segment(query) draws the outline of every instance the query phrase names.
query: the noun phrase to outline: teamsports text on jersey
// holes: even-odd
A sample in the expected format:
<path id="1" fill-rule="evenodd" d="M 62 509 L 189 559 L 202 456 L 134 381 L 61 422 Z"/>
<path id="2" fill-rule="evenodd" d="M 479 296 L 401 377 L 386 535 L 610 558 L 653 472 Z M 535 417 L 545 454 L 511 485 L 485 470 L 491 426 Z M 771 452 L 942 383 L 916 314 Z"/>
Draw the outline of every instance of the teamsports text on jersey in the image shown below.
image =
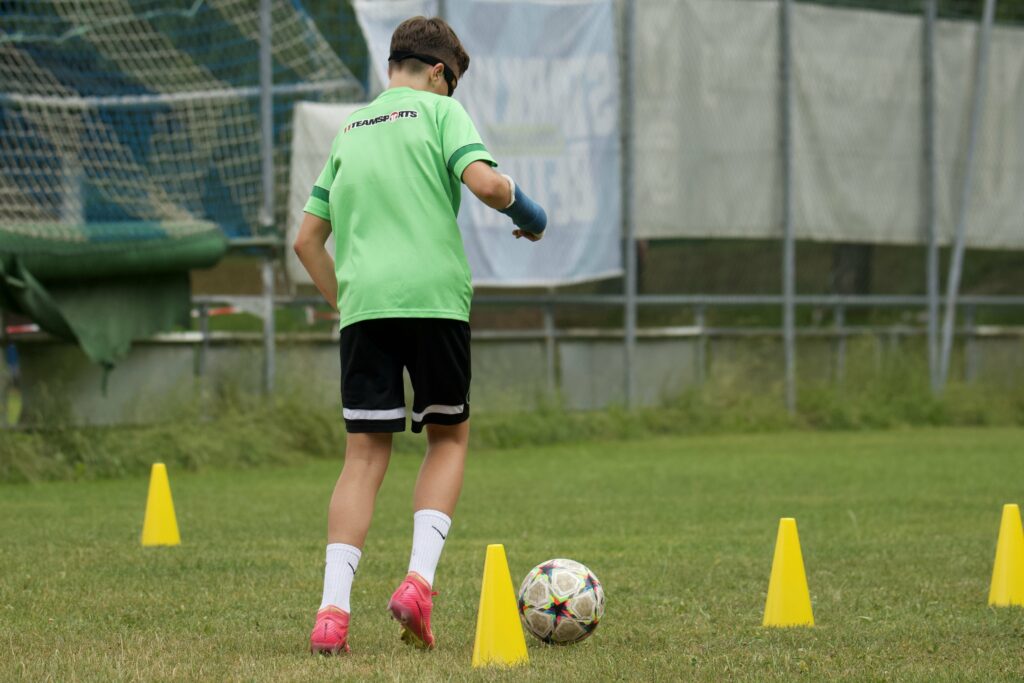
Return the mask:
<path id="1" fill-rule="evenodd" d="M 393 122 L 399 119 L 408 118 L 416 118 L 419 112 L 412 110 L 403 110 L 401 111 L 394 111 L 389 114 L 375 117 L 369 119 L 359 120 L 348 125 L 344 128 L 344 132 L 348 132 L 350 129 L 365 126 L 369 126 L 389 122 Z"/>

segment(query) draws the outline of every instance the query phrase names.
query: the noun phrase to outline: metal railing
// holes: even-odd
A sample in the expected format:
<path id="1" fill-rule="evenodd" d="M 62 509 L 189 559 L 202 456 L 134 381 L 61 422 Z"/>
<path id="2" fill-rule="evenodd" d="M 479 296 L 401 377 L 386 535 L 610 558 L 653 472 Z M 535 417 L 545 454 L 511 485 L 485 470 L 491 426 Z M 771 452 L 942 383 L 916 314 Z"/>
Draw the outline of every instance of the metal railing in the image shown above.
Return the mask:
<path id="1" fill-rule="evenodd" d="M 783 328 L 772 326 L 712 326 L 707 323 L 707 310 L 717 308 L 753 307 L 776 308 L 785 301 L 784 295 L 635 295 L 636 308 L 693 308 L 693 325 L 646 327 L 557 327 L 555 310 L 566 307 L 621 308 L 627 300 L 626 295 L 572 294 L 550 292 L 535 295 L 479 295 L 474 298 L 475 307 L 537 307 L 542 311 L 542 327 L 538 329 L 474 330 L 473 336 L 476 341 L 541 341 L 545 344 L 546 383 L 551 394 L 557 390 L 557 343 L 566 340 L 626 340 L 631 334 L 636 339 L 693 339 L 697 341 L 696 360 L 698 383 L 702 383 L 707 371 L 708 343 L 710 339 L 745 338 L 781 338 L 785 345 L 800 338 L 826 338 L 834 341 L 835 366 L 841 380 L 846 363 L 846 339 L 857 336 L 874 336 L 880 338 L 929 337 L 929 326 L 900 323 L 883 325 L 849 325 L 846 320 L 849 309 L 880 308 L 927 309 L 931 299 L 925 295 L 796 295 L 792 297 L 793 306 L 830 310 L 833 324 L 827 327 L 792 327 L 791 337 Z M 214 332 L 210 330 L 208 311 L 213 307 L 227 305 L 258 316 L 265 310 L 265 298 L 257 296 L 196 296 L 193 300 L 199 322 L 199 331 L 157 335 L 151 341 L 158 343 L 184 343 L 200 345 L 197 374 L 205 373 L 207 352 L 212 343 L 259 342 L 265 338 L 263 332 Z M 1024 296 L 1004 295 L 962 295 L 956 301 L 963 322 L 953 332 L 965 341 L 965 380 L 972 381 L 977 376 L 977 353 L 973 344 L 980 338 L 1024 338 L 1024 326 L 976 325 L 976 308 L 1024 308 Z M 282 343 L 321 343 L 338 338 L 338 330 L 333 327 L 328 333 L 318 332 L 278 333 L 275 338 Z M 276 297 L 274 305 L 280 307 L 322 307 L 324 303 L 320 297 Z M 940 297 L 940 305 L 947 303 Z"/>

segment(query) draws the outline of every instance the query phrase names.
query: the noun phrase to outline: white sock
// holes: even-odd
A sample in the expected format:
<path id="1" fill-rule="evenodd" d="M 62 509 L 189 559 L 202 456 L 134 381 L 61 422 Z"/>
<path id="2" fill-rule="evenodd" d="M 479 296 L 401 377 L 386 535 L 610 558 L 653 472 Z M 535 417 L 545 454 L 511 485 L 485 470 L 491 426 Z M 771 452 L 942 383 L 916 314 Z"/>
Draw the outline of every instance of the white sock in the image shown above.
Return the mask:
<path id="1" fill-rule="evenodd" d="M 323 595 L 320 609 L 330 606 L 336 607 L 346 612 L 351 612 L 350 603 L 351 588 L 362 552 L 354 546 L 339 543 L 327 544 Z"/>
<path id="2" fill-rule="evenodd" d="M 429 584 L 433 585 L 436 568 L 451 525 L 451 519 L 442 512 L 435 510 L 420 510 L 414 513 L 414 532 L 412 549 L 409 566 L 409 572 L 415 572 L 421 575 Z"/>

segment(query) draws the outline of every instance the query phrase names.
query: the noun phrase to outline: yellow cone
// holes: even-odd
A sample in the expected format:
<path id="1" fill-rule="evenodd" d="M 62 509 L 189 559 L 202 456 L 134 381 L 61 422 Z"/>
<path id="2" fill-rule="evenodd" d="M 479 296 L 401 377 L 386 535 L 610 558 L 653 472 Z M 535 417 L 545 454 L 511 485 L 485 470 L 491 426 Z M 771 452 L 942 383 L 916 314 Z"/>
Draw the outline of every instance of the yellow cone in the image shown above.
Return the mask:
<path id="1" fill-rule="evenodd" d="M 166 468 L 163 463 L 155 463 L 152 468 L 142 535 L 142 546 L 180 545 L 180 538 Z"/>
<path id="2" fill-rule="evenodd" d="M 528 663 L 528 656 L 514 590 L 503 545 L 492 544 L 487 547 L 472 662 L 473 667 L 494 665 L 511 666 Z"/>
<path id="3" fill-rule="evenodd" d="M 1024 533 L 1018 504 L 1005 504 L 1003 509 L 988 603 L 994 606 L 1024 606 Z"/>
<path id="4" fill-rule="evenodd" d="M 781 627 L 814 625 L 812 610 L 795 518 L 782 518 L 780 520 L 763 621 L 763 626 Z"/>

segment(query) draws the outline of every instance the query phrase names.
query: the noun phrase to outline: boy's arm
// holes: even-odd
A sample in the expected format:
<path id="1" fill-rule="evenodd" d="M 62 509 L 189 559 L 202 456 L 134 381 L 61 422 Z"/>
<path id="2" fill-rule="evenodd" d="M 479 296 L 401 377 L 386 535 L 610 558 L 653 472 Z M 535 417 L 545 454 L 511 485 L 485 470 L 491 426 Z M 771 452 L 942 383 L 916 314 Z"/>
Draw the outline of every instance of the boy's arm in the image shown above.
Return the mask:
<path id="1" fill-rule="evenodd" d="M 512 199 L 511 188 L 504 176 L 498 173 L 487 163 L 483 161 L 475 161 L 467 166 L 462 175 L 462 181 L 482 202 L 493 209 L 500 210 L 508 206 Z"/>
<path id="2" fill-rule="evenodd" d="M 488 206 L 508 215 L 517 227 L 512 234 L 517 238 L 524 237 L 533 242 L 540 241 L 547 224 L 547 216 L 543 209 L 529 198 L 509 176 L 497 173 L 486 161 L 473 161 L 463 171 L 462 180 L 477 197 Z"/>
<path id="3" fill-rule="evenodd" d="M 293 246 L 294 251 L 321 294 L 334 310 L 337 310 L 337 298 L 338 292 L 334 261 L 326 249 L 325 244 L 332 231 L 331 222 L 306 212 Z"/>

